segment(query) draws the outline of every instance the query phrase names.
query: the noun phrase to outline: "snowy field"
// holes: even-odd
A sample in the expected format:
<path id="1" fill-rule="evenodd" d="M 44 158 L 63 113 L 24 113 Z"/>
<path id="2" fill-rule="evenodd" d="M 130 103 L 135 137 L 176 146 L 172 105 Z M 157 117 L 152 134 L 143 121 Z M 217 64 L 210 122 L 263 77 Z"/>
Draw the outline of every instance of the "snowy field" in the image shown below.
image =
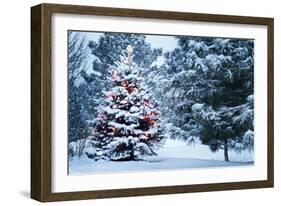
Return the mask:
<path id="1" fill-rule="evenodd" d="M 90 159 L 85 156 L 78 158 L 74 158 L 69 161 L 69 175 L 76 175 L 90 173 L 100 173 L 123 172 L 128 172 L 154 170 L 161 170 L 166 169 L 166 170 L 194 168 L 215 167 L 238 166 L 252 166 L 254 163 L 254 153 L 244 152 L 240 154 L 229 152 L 230 162 L 223 161 L 223 150 L 216 153 L 211 153 L 208 147 L 203 145 L 189 146 L 185 145 L 183 142 L 174 140 L 167 140 L 166 144 L 162 149 L 158 151 L 158 156 L 153 157 L 149 157 L 141 161 L 125 161 L 121 162 L 103 161 L 94 161 Z"/>

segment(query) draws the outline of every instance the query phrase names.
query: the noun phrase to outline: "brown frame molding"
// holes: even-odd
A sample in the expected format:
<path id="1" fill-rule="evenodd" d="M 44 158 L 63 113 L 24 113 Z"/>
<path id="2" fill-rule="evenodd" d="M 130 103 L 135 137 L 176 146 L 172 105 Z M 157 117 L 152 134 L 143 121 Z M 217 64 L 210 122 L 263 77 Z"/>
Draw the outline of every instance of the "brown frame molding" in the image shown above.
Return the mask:
<path id="1" fill-rule="evenodd" d="M 41 4 L 31 8 L 31 198 L 44 202 L 53 201 L 73 200 L 103 198 L 132 196 L 149 195 L 213 191 L 241 189 L 260 188 L 273 187 L 274 183 L 274 82 L 273 84 L 274 76 L 273 66 L 274 58 L 274 18 L 252 17 L 223 15 L 192 13 L 146 10 L 128 9 L 69 5 L 51 4 Z M 51 111 L 51 17 L 53 13 L 61 13 L 87 15 L 116 16 L 123 17 L 152 18 L 161 19 L 227 23 L 242 24 L 263 25 L 267 26 L 268 36 L 268 69 L 268 109 L 268 130 L 267 135 L 268 144 L 267 153 L 268 157 L 267 162 L 267 180 L 209 184 L 157 187 L 126 189 L 122 189 L 91 191 L 52 193 L 51 188 L 51 118 L 52 120 Z"/>

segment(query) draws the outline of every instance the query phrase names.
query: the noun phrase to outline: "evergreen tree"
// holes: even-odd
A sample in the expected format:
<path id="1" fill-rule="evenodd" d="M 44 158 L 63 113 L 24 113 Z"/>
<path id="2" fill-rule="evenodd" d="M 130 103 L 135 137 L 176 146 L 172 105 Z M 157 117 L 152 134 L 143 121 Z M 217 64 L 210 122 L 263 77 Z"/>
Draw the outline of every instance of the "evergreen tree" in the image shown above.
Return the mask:
<path id="1" fill-rule="evenodd" d="M 239 152 L 246 149 L 252 150 L 253 146 L 253 94 L 253 40 L 192 37 L 178 37 L 178 48 L 169 53 L 165 54 L 166 60 L 166 65 L 162 66 L 158 73 L 160 77 L 156 81 L 156 89 L 160 87 L 163 95 L 162 98 L 169 99 L 162 105 L 172 126 L 168 127 L 170 133 L 172 137 L 182 139 L 191 142 L 198 136 L 202 143 L 208 145 L 213 152 L 224 149 L 225 161 L 229 161 L 228 152 L 230 149 Z"/>
<path id="2" fill-rule="evenodd" d="M 108 159 L 116 161 L 134 160 L 138 160 L 145 155 L 156 155 L 155 150 L 160 146 L 164 136 L 161 134 L 161 130 L 159 126 L 159 118 L 160 112 L 157 110 L 150 91 L 146 86 L 140 72 L 142 69 L 134 61 L 133 48 L 129 45 L 127 48 L 127 53 L 126 57 L 120 58 L 120 62 L 116 61 L 106 70 L 111 71 L 111 89 L 105 92 L 106 97 L 100 106 L 98 112 L 98 117 L 92 121 L 92 141 L 94 146 L 97 151 L 96 154 L 88 154 L 87 152 L 88 157 L 96 159 Z"/>

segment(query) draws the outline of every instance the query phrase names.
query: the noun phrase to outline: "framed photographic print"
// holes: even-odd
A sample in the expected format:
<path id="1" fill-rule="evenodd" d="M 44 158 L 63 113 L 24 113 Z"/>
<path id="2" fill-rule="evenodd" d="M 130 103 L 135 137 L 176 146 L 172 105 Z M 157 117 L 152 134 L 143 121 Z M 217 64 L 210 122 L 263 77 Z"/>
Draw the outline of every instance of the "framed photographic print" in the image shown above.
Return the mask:
<path id="1" fill-rule="evenodd" d="M 274 146 L 273 139 L 273 19 L 269 18 L 143 10 L 49 4 L 41 4 L 31 8 L 31 144 L 31 197 L 41 202 L 101 198 L 227 190 L 273 187 L 274 172 L 273 163 Z"/>

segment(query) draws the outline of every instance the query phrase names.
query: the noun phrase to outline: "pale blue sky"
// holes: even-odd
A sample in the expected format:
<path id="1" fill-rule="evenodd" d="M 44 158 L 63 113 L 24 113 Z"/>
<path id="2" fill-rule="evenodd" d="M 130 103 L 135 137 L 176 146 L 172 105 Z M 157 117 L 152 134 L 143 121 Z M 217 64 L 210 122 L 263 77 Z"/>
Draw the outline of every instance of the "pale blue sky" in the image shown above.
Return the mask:
<path id="1" fill-rule="evenodd" d="M 158 47 L 163 48 L 163 50 L 164 52 L 171 51 L 177 46 L 177 41 L 173 36 L 151 35 L 146 35 L 146 40 L 153 46 L 151 47 L 158 48 Z"/>

